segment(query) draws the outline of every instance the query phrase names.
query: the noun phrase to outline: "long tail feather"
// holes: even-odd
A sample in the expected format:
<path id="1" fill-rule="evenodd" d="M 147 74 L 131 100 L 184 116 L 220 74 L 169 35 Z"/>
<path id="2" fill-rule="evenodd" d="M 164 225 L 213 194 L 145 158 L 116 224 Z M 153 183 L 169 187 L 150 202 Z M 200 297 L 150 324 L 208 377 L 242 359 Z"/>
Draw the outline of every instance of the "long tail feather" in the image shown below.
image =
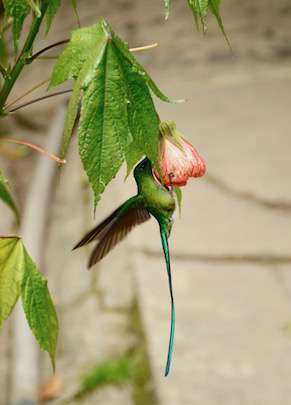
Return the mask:
<path id="1" fill-rule="evenodd" d="M 171 303 L 171 319 L 170 334 L 168 350 L 167 361 L 165 371 L 165 376 L 169 375 L 171 365 L 173 350 L 174 339 L 175 323 L 175 309 L 173 291 L 172 282 L 171 269 L 169 249 L 168 242 L 167 227 L 162 225 L 160 227 L 160 231 L 163 250 L 166 263 L 167 272 L 168 276 L 169 287 Z"/>

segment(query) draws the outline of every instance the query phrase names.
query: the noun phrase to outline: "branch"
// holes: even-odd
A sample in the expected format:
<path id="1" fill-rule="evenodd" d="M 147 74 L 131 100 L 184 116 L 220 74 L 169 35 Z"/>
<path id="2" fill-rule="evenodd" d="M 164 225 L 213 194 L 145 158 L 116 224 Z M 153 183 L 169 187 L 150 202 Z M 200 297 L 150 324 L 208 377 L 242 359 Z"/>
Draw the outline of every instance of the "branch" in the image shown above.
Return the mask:
<path id="1" fill-rule="evenodd" d="M 20 96 L 15 99 L 11 102 L 5 105 L 5 109 L 7 109 L 9 108 L 17 102 L 33 92 L 34 91 L 41 87 L 50 81 L 50 79 L 46 79 L 46 80 L 41 82 L 37 84 L 27 91 Z"/>

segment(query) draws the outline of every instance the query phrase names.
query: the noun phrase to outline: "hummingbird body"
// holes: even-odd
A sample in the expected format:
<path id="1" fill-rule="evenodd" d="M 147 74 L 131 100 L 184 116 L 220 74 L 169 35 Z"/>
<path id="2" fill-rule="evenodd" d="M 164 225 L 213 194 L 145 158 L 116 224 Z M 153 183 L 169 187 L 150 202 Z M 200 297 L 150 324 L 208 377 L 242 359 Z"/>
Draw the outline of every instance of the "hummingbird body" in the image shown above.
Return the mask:
<path id="1" fill-rule="evenodd" d="M 137 195 L 130 198 L 126 201 L 109 216 L 97 226 L 85 235 L 79 243 L 73 248 L 75 249 L 85 245 L 95 240 L 99 240 L 91 254 L 88 264 L 88 269 L 99 261 L 124 238 L 131 231 L 133 227 L 146 221 L 152 216 L 156 219 L 159 224 L 162 246 L 166 263 L 171 301 L 171 324 L 168 354 L 165 375 L 168 375 L 170 369 L 173 347 L 175 320 L 174 300 L 173 297 L 168 237 L 170 233 L 173 221 L 172 217 L 175 209 L 175 201 L 171 191 L 166 187 L 156 181 L 152 173 L 152 167 L 150 159 L 146 158 L 138 164 L 134 170 L 134 176 L 138 190 Z"/>
<path id="2" fill-rule="evenodd" d="M 165 187 L 157 182 L 154 178 L 152 174 L 152 169 L 150 161 L 146 159 L 135 168 L 134 172 L 134 176 L 137 184 L 138 190 L 138 196 L 142 196 L 143 200 L 144 207 L 156 218 L 159 223 L 163 222 L 167 224 L 172 224 L 172 216 L 174 212 L 175 208 L 175 200 L 171 192 Z"/>

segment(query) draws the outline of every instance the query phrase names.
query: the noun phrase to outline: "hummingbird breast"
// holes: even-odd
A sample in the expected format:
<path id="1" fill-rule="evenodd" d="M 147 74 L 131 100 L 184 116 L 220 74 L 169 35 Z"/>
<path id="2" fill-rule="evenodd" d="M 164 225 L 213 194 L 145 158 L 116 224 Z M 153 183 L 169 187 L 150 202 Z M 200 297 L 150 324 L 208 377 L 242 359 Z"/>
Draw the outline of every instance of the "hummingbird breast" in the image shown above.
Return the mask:
<path id="1" fill-rule="evenodd" d="M 172 194 L 168 189 L 161 185 L 156 182 L 152 177 L 148 177 L 143 179 L 142 183 L 140 185 L 140 191 L 144 198 L 145 204 L 146 206 L 153 215 L 161 215 L 170 220 L 172 216 L 175 209 L 175 200 Z"/>

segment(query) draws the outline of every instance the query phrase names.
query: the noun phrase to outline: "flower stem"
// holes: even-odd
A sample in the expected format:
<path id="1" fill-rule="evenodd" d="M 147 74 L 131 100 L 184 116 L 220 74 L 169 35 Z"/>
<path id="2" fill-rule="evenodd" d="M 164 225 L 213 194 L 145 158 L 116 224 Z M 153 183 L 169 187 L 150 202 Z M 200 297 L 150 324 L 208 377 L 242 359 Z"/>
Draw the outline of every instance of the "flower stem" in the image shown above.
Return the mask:
<path id="1" fill-rule="evenodd" d="M 3 112 L 3 107 L 15 83 L 27 62 L 27 60 L 31 53 L 34 41 L 39 30 L 43 19 L 48 7 L 49 3 L 48 1 L 43 1 L 41 8 L 41 15 L 34 18 L 34 19 L 31 25 L 30 30 L 22 50 L 14 66 L 9 74 L 6 79 L 0 93 L 0 116 Z"/>
<path id="2" fill-rule="evenodd" d="M 60 164 L 65 164 L 66 162 L 66 160 L 60 159 L 60 158 L 37 145 L 27 141 L 22 140 L 18 140 L 11 138 L 0 137 L 0 141 L 4 141 L 13 143 L 29 147 L 29 148 L 33 149 L 46 156 Z"/>

